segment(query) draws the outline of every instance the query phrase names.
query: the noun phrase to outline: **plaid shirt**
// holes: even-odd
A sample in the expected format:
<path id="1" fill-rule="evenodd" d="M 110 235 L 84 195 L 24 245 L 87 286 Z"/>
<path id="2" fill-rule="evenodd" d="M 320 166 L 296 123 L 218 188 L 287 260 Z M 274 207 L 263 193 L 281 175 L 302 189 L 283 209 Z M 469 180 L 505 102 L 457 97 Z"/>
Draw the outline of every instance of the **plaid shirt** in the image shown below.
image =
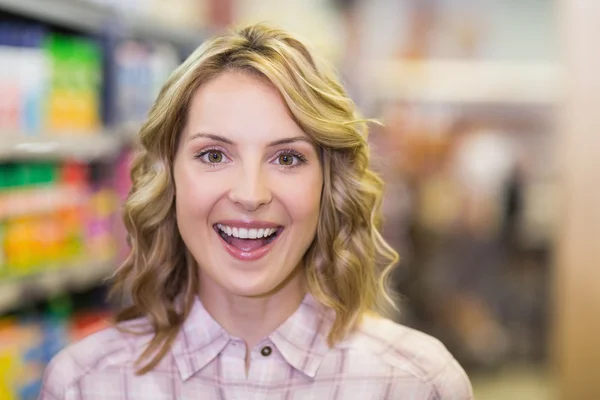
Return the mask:
<path id="1" fill-rule="evenodd" d="M 326 341 L 327 330 L 331 323 L 331 313 L 324 313 L 310 294 L 291 317 L 252 351 L 250 368 L 246 377 L 245 364 L 245 346 L 242 341 L 229 335 L 208 313 L 198 299 L 169 352 L 154 370 L 138 377 L 134 363 L 151 336 L 137 336 L 109 328 L 94 334 L 60 352 L 46 369 L 40 400 L 105 400 L 212 399 L 317 400 L 381 400 L 385 399 L 466 400 L 473 398 L 471 385 L 464 371 L 440 342 L 424 334 L 381 318 L 366 317 L 360 327 L 333 348 L 329 348 Z"/>

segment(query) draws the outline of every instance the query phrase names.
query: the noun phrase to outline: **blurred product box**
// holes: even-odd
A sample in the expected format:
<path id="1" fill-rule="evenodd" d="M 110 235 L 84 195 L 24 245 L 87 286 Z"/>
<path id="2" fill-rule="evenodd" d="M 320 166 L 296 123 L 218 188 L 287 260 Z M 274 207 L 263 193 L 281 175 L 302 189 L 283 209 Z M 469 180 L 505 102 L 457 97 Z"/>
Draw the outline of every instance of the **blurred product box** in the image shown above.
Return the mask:
<path id="1" fill-rule="evenodd" d="M 46 42 L 45 51 L 50 60 L 51 77 L 48 90 L 48 128 L 54 132 L 76 133 L 97 131 L 100 127 L 100 94 L 102 71 L 102 61 L 100 47 L 93 42 L 85 39 L 53 34 L 48 37 Z"/>
<path id="2" fill-rule="evenodd" d="M 113 236 L 117 204 L 116 192 L 108 183 L 91 179 L 88 165 L 73 162 L 60 163 L 12 163 L 0 164 L 0 279 L 10 277 L 19 277 L 54 268 L 64 268 L 74 265 L 80 265 L 83 269 L 90 261 L 98 262 L 112 260 L 116 255 L 116 241 Z"/>
<path id="3" fill-rule="evenodd" d="M 0 321 L 0 398 L 4 400 L 24 400 L 35 399 L 39 392 L 44 365 L 43 361 L 44 343 L 44 334 L 42 325 L 28 322 L 18 322 L 13 319 Z"/>
<path id="4" fill-rule="evenodd" d="M 131 124 L 138 125 L 145 120 L 150 109 L 163 85 L 173 70 L 178 66 L 180 61 L 176 50 L 172 46 L 155 44 L 151 45 L 134 41 L 125 41 L 118 46 L 115 53 L 116 71 L 116 89 L 115 100 L 118 124 Z"/>
<path id="5" fill-rule="evenodd" d="M 70 134 L 89 133 L 98 131 L 101 125 L 100 116 L 100 95 L 102 84 L 102 58 L 100 46 L 93 41 L 77 37 L 50 33 L 40 25 L 0 21 L 0 94 L 0 135 L 15 134 L 35 136 L 42 134 Z"/>
<path id="6" fill-rule="evenodd" d="M 46 365 L 57 353 L 71 342 L 82 338 L 109 325 L 109 314 L 104 311 L 89 310 L 73 313 L 69 299 L 57 299 L 50 303 L 48 312 L 38 315 L 29 315 L 0 319 L 0 400 L 37 400 L 41 387 L 43 372 Z"/>

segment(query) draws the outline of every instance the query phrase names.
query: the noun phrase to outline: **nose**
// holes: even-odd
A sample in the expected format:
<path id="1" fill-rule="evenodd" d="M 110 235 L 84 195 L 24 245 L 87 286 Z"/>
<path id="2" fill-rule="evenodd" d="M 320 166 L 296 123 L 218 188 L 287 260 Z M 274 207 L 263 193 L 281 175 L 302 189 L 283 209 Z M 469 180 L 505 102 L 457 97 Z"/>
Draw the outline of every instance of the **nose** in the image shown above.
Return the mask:
<path id="1" fill-rule="evenodd" d="M 272 199 L 272 194 L 268 184 L 268 180 L 263 170 L 258 167 L 241 167 L 235 184 L 231 189 L 229 193 L 229 199 L 236 204 L 240 206 L 246 211 L 254 211 L 263 205 L 270 203 Z"/>

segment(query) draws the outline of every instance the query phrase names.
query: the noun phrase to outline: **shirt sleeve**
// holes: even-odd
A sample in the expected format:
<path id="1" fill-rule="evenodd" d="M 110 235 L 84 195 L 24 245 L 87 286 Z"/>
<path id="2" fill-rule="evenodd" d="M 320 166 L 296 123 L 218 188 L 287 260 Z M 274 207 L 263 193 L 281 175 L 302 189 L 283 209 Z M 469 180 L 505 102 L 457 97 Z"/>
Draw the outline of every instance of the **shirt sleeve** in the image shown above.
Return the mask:
<path id="1" fill-rule="evenodd" d="M 66 392 L 69 386 L 77 379 L 78 373 L 81 372 L 74 360 L 69 354 L 67 350 L 63 350 L 53 358 L 44 371 L 42 386 L 38 400 L 66 400 Z"/>
<path id="2" fill-rule="evenodd" d="M 432 395 L 431 395 L 429 400 L 474 400 L 472 385 L 465 371 L 453 357 L 433 379 Z"/>

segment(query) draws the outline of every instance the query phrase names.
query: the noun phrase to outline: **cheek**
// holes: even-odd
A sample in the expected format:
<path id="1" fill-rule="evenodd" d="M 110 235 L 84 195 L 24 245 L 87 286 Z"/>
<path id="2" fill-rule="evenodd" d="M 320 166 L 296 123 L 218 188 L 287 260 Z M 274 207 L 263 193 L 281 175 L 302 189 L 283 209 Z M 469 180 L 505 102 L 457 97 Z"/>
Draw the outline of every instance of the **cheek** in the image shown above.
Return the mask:
<path id="1" fill-rule="evenodd" d="M 320 172 L 315 171 L 313 173 L 300 175 L 292 178 L 284 179 L 278 184 L 279 190 L 280 188 L 278 197 L 282 202 L 290 214 L 291 218 L 297 222 L 302 222 L 308 224 L 316 224 L 319 214 L 322 189 L 322 178 Z"/>
<path id="2" fill-rule="evenodd" d="M 179 215 L 194 215 L 201 214 L 208 211 L 212 205 L 221 195 L 225 183 L 223 177 L 216 177 L 220 174 L 208 173 L 199 173 L 193 164 L 178 165 L 174 172 L 174 176 L 176 191 L 176 199 L 177 211 Z"/>

